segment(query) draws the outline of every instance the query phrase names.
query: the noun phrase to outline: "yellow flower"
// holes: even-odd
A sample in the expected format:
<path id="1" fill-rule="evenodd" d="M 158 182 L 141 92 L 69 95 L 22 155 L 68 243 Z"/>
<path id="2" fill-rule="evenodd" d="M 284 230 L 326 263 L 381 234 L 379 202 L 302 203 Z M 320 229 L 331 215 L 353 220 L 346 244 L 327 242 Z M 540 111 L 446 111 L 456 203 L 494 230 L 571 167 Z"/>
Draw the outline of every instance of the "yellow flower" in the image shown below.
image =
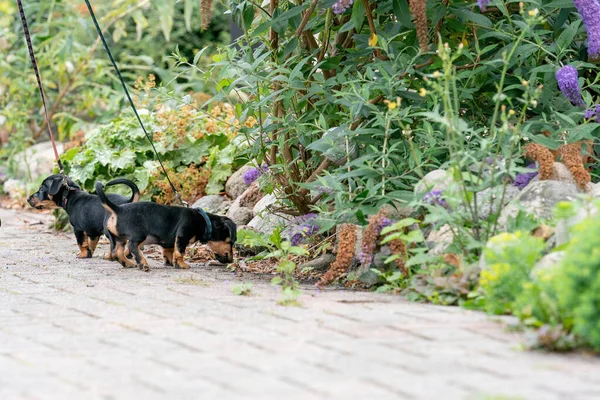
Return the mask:
<path id="1" fill-rule="evenodd" d="M 439 71 L 434 71 L 433 76 L 435 78 L 439 78 L 441 75 Z"/>
<path id="2" fill-rule="evenodd" d="M 397 103 L 393 101 L 389 102 L 388 101 L 388 106 L 389 110 L 393 110 L 397 107 Z"/>
<path id="3" fill-rule="evenodd" d="M 523 80 L 522 83 L 523 86 L 527 87 L 528 85 L 528 81 L 527 80 Z"/>
<path id="4" fill-rule="evenodd" d="M 369 46 L 372 47 L 376 46 L 378 42 L 378 36 L 376 34 L 372 34 L 369 39 L 368 42 Z"/>
<path id="5" fill-rule="evenodd" d="M 533 17 L 537 15 L 539 12 L 540 11 L 536 8 L 532 10 L 531 10 L 528 12 L 529 16 Z"/>
<path id="6" fill-rule="evenodd" d="M 427 94 L 427 90 L 425 88 L 421 88 L 419 92 L 419 94 L 421 97 L 425 97 Z"/>
<path id="7" fill-rule="evenodd" d="M 512 116 L 513 115 L 515 114 L 515 111 L 512 109 L 511 108 L 508 112 L 508 114 Z"/>

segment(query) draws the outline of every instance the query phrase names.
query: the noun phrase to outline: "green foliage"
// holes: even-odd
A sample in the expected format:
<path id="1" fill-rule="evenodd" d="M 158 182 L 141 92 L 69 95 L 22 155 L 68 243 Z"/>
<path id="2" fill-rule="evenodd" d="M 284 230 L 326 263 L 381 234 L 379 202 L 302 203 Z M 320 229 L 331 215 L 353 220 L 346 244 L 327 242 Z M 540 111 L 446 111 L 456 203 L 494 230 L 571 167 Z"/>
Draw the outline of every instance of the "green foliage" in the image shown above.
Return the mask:
<path id="1" fill-rule="evenodd" d="M 233 294 L 240 296 L 250 296 L 252 293 L 252 283 L 246 282 L 245 283 L 241 283 L 233 285 L 232 285 L 231 289 Z"/>
<path id="2" fill-rule="evenodd" d="M 204 114 L 187 106 L 174 110 L 166 110 L 156 113 L 145 112 L 141 117 L 147 130 L 154 139 L 155 146 L 165 166 L 171 173 L 178 190 L 182 189 L 184 200 L 193 201 L 203 193 L 210 194 L 219 193 L 223 189 L 225 180 L 229 177 L 235 164 L 234 150 L 238 145 L 229 141 L 236 133 L 233 125 L 223 124 L 215 116 L 207 118 Z M 106 181 L 117 176 L 130 178 L 139 185 L 140 190 L 145 191 L 164 202 L 171 202 L 174 198 L 162 196 L 170 190 L 163 181 L 164 177 L 159 169 L 152 147 L 132 113 L 124 113 L 120 118 L 87 133 L 85 144 L 67 151 L 62 158 L 67 172 L 71 178 L 80 183 L 87 189 L 93 190 L 94 181 Z"/>
<path id="3" fill-rule="evenodd" d="M 600 351 L 600 248 L 599 239 L 600 221 L 598 217 L 588 219 L 575 228 L 575 234 L 554 278 L 554 284 L 561 307 L 571 315 L 573 331 L 591 345 L 595 350 Z"/>
<path id="4" fill-rule="evenodd" d="M 513 234 L 504 233 L 491 238 L 484 252 L 486 267 L 481 273 L 480 285 L 485 295 L 486 302 L 485 308 L 488 313 L 497 314 L 503 314 L 510 313 L 516 300 L 523 290 L 524 283 L 529 282 L 531 270 L 542 254 L 544 247 L 543 241 L 524 232 L 517 232 Z"/>
<path id="5" fill-rule="evenodd" d="M 333 1 L 321 2 L 313 9 L 310 2 L 279 1 L 272 11 L 263 9 L 250 0 L 233 0 L 232 15 L 245 32 L 234 48 L 223 49 L 215 59 L 210 79 L 216 79 L 220 97 L 233 95 L 240 100 L 235 112 L 242 120 L 253 117 L 257 122 L 246 133 L 253 146 L 247 156 L 268 164 L 277 176 L 273 183 L 284 191 L 291 212 L 295 209 L 304 214 L 314 207 L 338 220 L 355 219 L 362 223 L 383 204 L 411 201 L 414 183 L 432 168 L 450 167 L 463 190 L 459 193 L 470 221 L 477 221 L 461 231 L 463 249 L 475 248 L 496 232 L 495 215 L 490 221 L 480 222 L 477 207 L 468 206 L 479 193 L 519 171 L 516 159 L 523 137 L 552 146 L 560 144 L 559 132 L 574 130 L 568 141 L 594 136 L 598 124 L 588 124 L 581 130 L 582 113 L 559 94 L 554 75 L 560 62 L 570 62 L 588 70 L 584 86 L 596 86 L 597 66 L 587 63 L 580 49 L 586 38 L 584 26 L 569 2 L 536 5 L 540 14 L 530 13 L 511 4 L 481 15 L 468 1 L 428 4 L 428 19 L 437 36 L 429 41 L 441 43 L 436 52 L 419 52 L 416 32 L 406 3 L 388 0 L 367 11 L 362 1 L 338 17 L 331 12 Z M 484 177 L 483 160 L 491 156 L 493 174 Z M 549 139 L 537 134 L 546 128 L 552 133 Z M 199 72 L 192 64 L 186 76 Z M 590 106 L 595 101 L 586 93 L 586 101 Z"/>
<path id="6" fill-rule="evenodd" d="M 25 2 L 24 6 L 45 90 L 54 131 L 61 140 L 70 138 L 79 131 L 88 131 L 91 122 L 107 122 L 114 118 L 126 104 L 122 91 L 100 42 L 85 4 L 79 1 L 64 0 L 48 2 Z M 215 5 L 217 12 L 209 31 L 200 32 L 198 23 L 191 22 L 200 20 L 199 2 L 190 0 L 159 2 L 128 0 L 112 0 L 94 3 L 95 12 L 117 62 L 121 68 L 126 81 L 131 87 L 138 76 L 153 73 L 159 77 L 159 82 L 175 82 L 174 89 L 181 93 L 191 89 L 198 91 L 205 89 L 205 85 L 200 81 L 177 84 L 175 65 L 170 53 L 179 52 L 190 58 L 201 48 L 209 44 L 227 43 L 229 39 L 228 17 L 222 14 L 223 5 Z M 6 121 L 0 129 L 9 133 L 9 146 L 0 151 L 0 158 L 7 159 L 10 167 L 12 155 L 34 142 L 45 138 L 44 115 L 40 110 L 42 106 L 14 1 L 0 0 L 0 50 L 4 55 L 0 60 L 0 117 L 6 117 Z"/>

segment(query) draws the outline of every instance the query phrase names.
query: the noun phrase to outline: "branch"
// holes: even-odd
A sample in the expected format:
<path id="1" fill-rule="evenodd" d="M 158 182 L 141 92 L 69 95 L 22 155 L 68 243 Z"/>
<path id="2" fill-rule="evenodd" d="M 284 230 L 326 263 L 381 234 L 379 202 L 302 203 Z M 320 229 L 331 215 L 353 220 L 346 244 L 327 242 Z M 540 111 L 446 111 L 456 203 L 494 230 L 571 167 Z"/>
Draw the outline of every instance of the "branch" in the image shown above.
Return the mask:
<path id="1" fill-rule="evenodd" d="M 319 0 L 313 0 L 308 10 L 305 14 L 295 34 L 296 37 L 301 37 L 299 36 L 303 33 L 304 29 L 308 22 L 317 5 L 318 1 Z"/>

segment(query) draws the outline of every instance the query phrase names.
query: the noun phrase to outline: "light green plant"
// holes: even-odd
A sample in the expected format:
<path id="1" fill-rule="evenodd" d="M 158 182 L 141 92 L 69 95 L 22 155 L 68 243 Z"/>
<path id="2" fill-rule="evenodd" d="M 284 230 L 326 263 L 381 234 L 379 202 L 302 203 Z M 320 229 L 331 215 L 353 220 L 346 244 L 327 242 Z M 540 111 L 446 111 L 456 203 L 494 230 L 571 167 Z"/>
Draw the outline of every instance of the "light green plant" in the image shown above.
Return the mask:
<path id="1" fill-rule="evenodd" d="M 242 282 L 244 283 L 240 283 L 233 285 L 232 285 L 231 289 L 233 294 L 241 296 L 250 296 L 252 293 L 252 283 L 248 282 Z"/>

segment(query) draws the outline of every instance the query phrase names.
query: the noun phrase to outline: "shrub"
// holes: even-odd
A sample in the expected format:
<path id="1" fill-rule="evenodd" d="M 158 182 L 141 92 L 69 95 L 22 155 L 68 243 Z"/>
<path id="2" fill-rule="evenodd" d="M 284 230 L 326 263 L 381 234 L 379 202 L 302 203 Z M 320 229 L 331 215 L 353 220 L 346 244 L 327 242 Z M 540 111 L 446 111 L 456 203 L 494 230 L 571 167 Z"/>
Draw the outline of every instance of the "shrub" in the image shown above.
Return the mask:
<path id="1" fill-rule="evenodd" d="M 600 224 L 600 218 L 595 217 L 587 220 L 575 227 L 574 236 L 555 276 L 554 283 L 560 303 L 564 310 L 568 310 L 572 315 L 573 332 L 585 340 L 595 349 L 600 351 Z"/>
<path id="2" fill-rule="evenodd" d="M 523 232 L 517 232 L 513 234 L 505 233 L 492 237 L 484 250 L 486 268 L 481 273 L 480 285 L 485 295 L 485 308 L 488 313 L 497 314 L 511 313 L 516 300 L 522 292 L 524 283 L 529 282 L 531 270 L 540 257 L 544 248 L 544 241 Z"/>
<path id="3" fill-rule="evenodd" d="M 235 151 L 243 146 L 236 137 L 240 125 L 232 115 L 231 105 L 223 104 L 214 106 L 210 113 L 202 112 L 187 104 L 176 109 L 163 108 L 156 112 L 140 110 L 145 127 L 153 137 L 156 148 L 176 187 L 185 201 L 193 201 L 204 194 L 214 194 L 222 191 L 225 180 L 229 177 L 236 162 Z M 150 143 L 132 113 L 125 113 L 121 117 L 88 133 L 82 146 L 68 150 L 63 157 L 66 172 L 76 181 L 81 183 L 85 188 L 92 190 L 95 180 L 106 181 L 116 176 L 129 177 L 137 183 L 141 190 L 146 192 L 162 203 L 169 203 L 174 200 L 174 196 L 159 166 Z"/>

